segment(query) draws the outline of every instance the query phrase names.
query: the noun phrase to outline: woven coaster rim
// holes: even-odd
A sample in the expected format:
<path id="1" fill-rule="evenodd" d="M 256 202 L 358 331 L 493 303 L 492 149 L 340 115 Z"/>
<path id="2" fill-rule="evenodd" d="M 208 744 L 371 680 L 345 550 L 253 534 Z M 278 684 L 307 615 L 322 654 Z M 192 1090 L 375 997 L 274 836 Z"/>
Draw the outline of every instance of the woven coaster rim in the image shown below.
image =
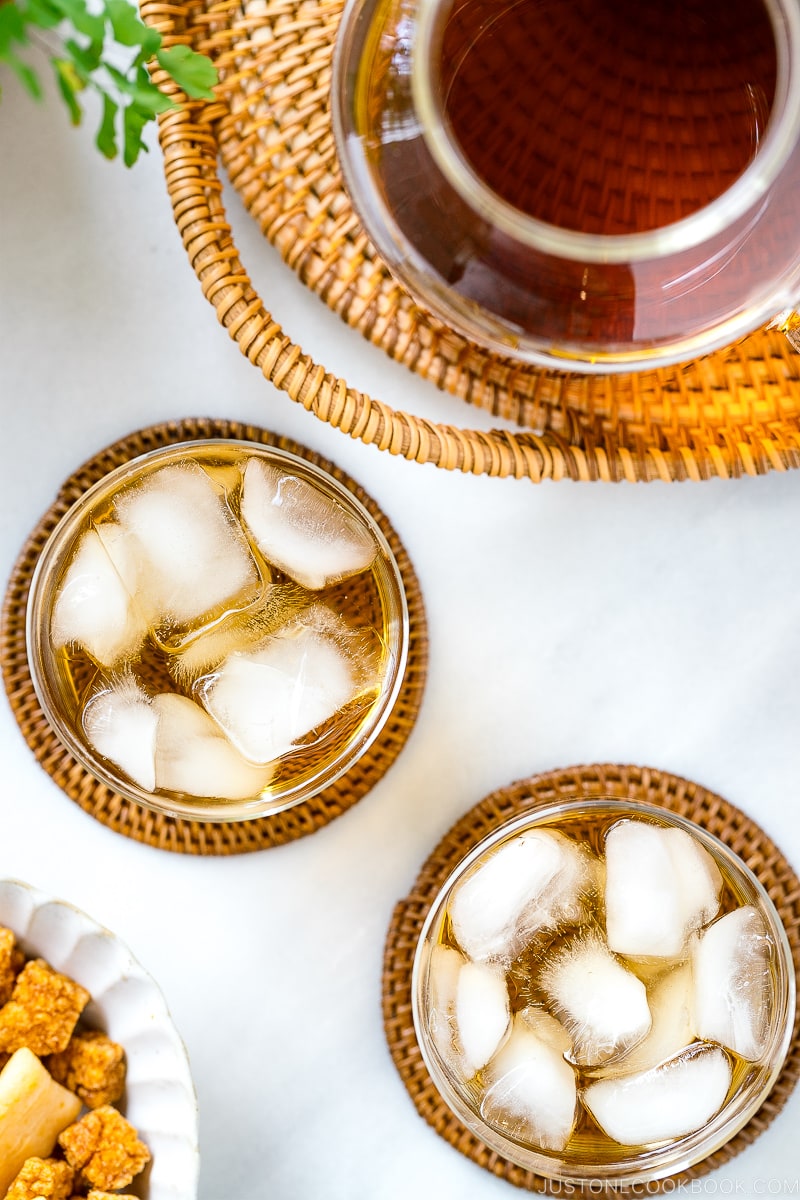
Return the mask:
<path id="1" fill-rule="evenodd" d="M 800 879 L 774 842 L 748 815 L 717 794 L 685 778 L 655 768 L 616 764 L 596 764 L 558 769 L 527 777 L 491 793 L 465 813 L 444 835 L 423 864 L 409 894 L 395 906 L 383 951 L 382 1006 L 385 1037 L 396 1069 L 419 1115 L 448 1143 L 479 1166 L 524 1191 L 562 1195 L 564 1185 L 512 1164 L 465 1128 L 440 1097 L 423 1062 L 414 1031 L 411 1004 L 411 965 L 422 925 L 441 885 L 475 842 L 512 817 L 566 800 L 605 796 L 659 805 L 694 821 L 726 843 L 757 875 L 779 912 L 789 940 L 796 975 L 800 975 Z M 674 1192 L 680 1184 L 699 1178 L 728 1162 L 757 1139 L 783 1108 L 800 1077 L 800 1012 L 798 1008 L 787 1058 L 771 1091 L 755 1115 L 728 1143 L 688 1170 L 648 1185 L 648 1194 Z M 633 1195 L 634 1188 L 592 1186 L 595 1193 Z"/>
<path id="2" fill-rule="evenodd" d="M 415 723 L 421 705 L 427 670 L 427 628 L 425 610 L 418 579 L 404 546 L 385 513 L 365 489 L 335 463 L 298 442 L 255 425 L 211 418 L 189 418 L 156 424 L 128 434 L 91 456 L 62 483 L 52 504 L 28 536 L 13 567 L 5 593 L 0 626 L 0 663 L 7 697 L 21 733 L 40 765 L 82 810 L 116 832 L 144 844 L 179 853 L 203 855 L 228 855 L 270 848 L 310 835 L 351 808 L 377 784 L 402 750 Z M 283 812 L 248 820 L 220 822 L 170 817 L 131 802 L 93 777 L 61 744 L 44 717 L 33 688 L 27 660 L 25 610 L 32 575 L 44 542 L 69 507 L 95 482 L 120 465 L 151 450 L 181 442 L 214 438 L 254 442 L 284 450 L 320 466 L 351 491 L 377 522 L 394 552 L 405 589 L 409 614 L 409 647 L 406 671 L 395 705 L 382 731 L 362 758 L 343 776 L 313 798 Z"/>

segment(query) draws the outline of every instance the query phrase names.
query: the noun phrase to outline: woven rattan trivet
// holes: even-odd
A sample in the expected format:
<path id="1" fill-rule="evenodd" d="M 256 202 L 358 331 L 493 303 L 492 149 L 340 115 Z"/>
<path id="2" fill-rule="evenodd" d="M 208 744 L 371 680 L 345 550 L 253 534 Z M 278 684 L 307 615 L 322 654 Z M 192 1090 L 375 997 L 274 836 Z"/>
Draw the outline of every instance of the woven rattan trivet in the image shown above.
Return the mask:
<path id="1" fill-rule="evenodd" d="M 185 43 L 212 56 L 221 75 L 214 102 L 191 102 L 159 117 L 167 189 L 188 259 L 220 321 L 240 350 L 272 383 L 323 420 L 364 441 L 413 460 L 468 472 L 539 479 L 679 480 L 756 474 L 800 466 L 800 358 L 780 331 L 758 331 L 737 345 L 688 365 L 614 376 L 592 376 L 536 368 L 484 353 L 422 311 L 393 279 L 366 237 L 344 191 L 332 133 L 329 103 L 332 52 L 345 0 L 192 0 L 179 4 L 140 0 L 143 19 L 161 32 L 167 44 Z M 398 361 L 453 395 L 523 426 L 520 432 L 464 430 L 390 408 L 318 365 L 282 327 L 253 286 L 233 239 L 223 197 L 224 175 L 260 229 L 299 277 L 351 326 Z M 162 71 L 153 76 L 170 96 L 184 99 Z"/>
<path id="2" fill-rule="evenodd" d="M 411 971 L 417 943 L 426 915 L 442 883 L 475 843 L 514 816 L 557 802 L 607 796 L 659 805 L 690 819 L 721 839 L 754 871 L 778 910 L 786 930 L 796 970 L 800 973 L 800 880 L 776 846 L 750 818 L 722 798 L 687 780 L 649 768 L 602 764 L 558 770 L 526 779 L 492 793 L 471 810 L 448 832 L 425 863 L 410 894 L 396 906 L 386 942 L 383 975 L 383 1011 L 386 1036 L 395 1065 L 420 1115 L 450 1144 L 485 1169 L 524 1190 L 562 1195 L 564 1186 L 513 1165 L 472 1135 L 447 1108 L 436 1090 L 425 1067 L 414 1033 L 411 1004 Z M 708 1173 L 731 1159 L 759 1136 L 782 1108 L 800 1075 L 800 1016 L 798 1012 L 788 1056 L 774 1088 L 755 1116 L 730 1142 L 691 1169 L 660 1184 L 647 1184 L 647 1192 L 675 1192 L 678 1184 Z M 625 1193 L 627 1189 L 613 1188 L 613 1194 Z M 593 1194 L 603 1190 L 593 1185 Z"/>
<path id="3" fill-rule="evenodd" d="M 375 501 L 352 479 L 332 463 L 295 442 L 250 425 L 211 419 L 189 419 L 150 427 L 122 439 L 87 461 L 64 483 L 54 503 L 31 534 L 13 570 L 3 605 L 0 651 L 4 683 L 17 723 L 38 761 L 73 801 L 103 824 L 135 840 L 167 850 L 204 855 L 224 855 L 264 849 L 313 833 L 356 803 L 381 779 L 404 745 L 416 719 L 421 702 L 427 667 L 427 631 L 421 592 L 411 562 L 393 527 Z M 410 626 L 408 665 L 399 695 L 384 729 L 364 756 L 347 773 L 315 797 L 281 813 L 248 821 L 210 822 L 167 817 L 130 802 L 96 780 L 62 746 L 45 719 L 36 697 L 28 668 L 25 629 L 26 602 L 33 571 L 46 538 L 69 507 L 91 485 L 111 470 L 140 454 L 173 443 L 202 438 L 228 438 L 263 443 L 295 454 L 318 465 L 346 486 L 374 517 L 388 540 L 397 561 L 406 591 Z"/>

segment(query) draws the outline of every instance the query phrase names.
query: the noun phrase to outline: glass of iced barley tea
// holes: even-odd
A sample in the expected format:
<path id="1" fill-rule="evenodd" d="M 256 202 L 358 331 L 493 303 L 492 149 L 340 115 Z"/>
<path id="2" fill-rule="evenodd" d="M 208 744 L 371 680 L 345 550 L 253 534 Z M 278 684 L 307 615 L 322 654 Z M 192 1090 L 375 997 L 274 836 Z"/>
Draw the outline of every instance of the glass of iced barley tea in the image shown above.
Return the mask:
<path id="1" fill-rule="evenodd" d="M 180 443 L 145 454 L 106 475 L 74 504 L 48 539 L 33 575 L 27 614 L 28 657 L 34 686 L 45 716 L 64 745 L 94 777 L 129 799 L 173 815 L 218 821 L 250 818 L 280 811 L 309 798 L 343 775 L 375 741 L 391 712 L 405 673 L 409 628 L 403 580 L 385 535 L 365 507 L 328 473 L 300 457 L 257 443 L 221 439 Z"/>
<path id="2" fill-rule="evenodd" d="M 700 1161 L 729 1140 L 756 1112 L 777 1078 L 790 1044 L 795 1008 L 795 980 L 790 948 L 779 916 L 757 877 L 723 843 L 688 820 L 660 808 L 611 798 L 560 803 L 520 816 L 482 840 L 450 875 L 430 908 L 416 951 L 412 983 L 415 1030 L 426 1066 L 444 1101 L 468 1129 L 505 1158 L 550 1179 L 630 1184 L 665 1178 Z"/>

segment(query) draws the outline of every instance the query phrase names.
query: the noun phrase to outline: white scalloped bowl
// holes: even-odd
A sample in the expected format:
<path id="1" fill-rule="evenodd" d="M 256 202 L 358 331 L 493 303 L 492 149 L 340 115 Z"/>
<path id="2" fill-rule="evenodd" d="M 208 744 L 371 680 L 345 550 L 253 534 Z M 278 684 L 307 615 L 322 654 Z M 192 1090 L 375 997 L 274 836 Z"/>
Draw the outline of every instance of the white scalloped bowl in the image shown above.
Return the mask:
<path id="1" fill-rule="evenodd" d="M 128 1069 L 125 1096 L 119 1106 L 151 1151 L 152 1161 L 147 1170 L 125 1190 L 147 1200 L 196 1200 L 199 1170 L 197 1102 L 186 1049 L 175 1028 L 160 989 L 125 946 L 113 933 L 67 902 L 54 898 L 18 880 L 0 880 L 0 923 L 13 930 L 27 956 L 38 956 L 88 989 L 93 997 L 85 1012 L 88 1023 L 102 1029 L 125 1048 Z"/>

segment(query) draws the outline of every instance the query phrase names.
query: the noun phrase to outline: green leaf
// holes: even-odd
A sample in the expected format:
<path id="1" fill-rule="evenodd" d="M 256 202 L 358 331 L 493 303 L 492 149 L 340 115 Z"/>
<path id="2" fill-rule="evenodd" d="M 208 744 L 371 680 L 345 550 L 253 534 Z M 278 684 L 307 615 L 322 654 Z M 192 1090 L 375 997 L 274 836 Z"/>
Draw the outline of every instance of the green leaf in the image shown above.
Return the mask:
<path id="1" fill-rule="evenodd" d="M 156 86 L 150 78 L 147 70 L 143 67 L 125 74 L 108 63 L 103 63 L 104 69 L 122 96 L 130 97 L 131 101 L 151 118 L 157 114 L 172 107 L 172 103 Z"/>
<path id="2" fill-rule="evenodd" d="M 20 6 L 25 17 L 33 24 L 44 30 L 53 28 L 63 20 L 63 16 L 55 6 L 47 0 L 26 0 Z"/>
<path id="3" fill-rule="evenodd" d="M 102 44 L 105 38 L 105 21 L 103 17 L 89 12 L 85 0 L 52 0 L 53 5 L 74 27 L 78 32 L 89 38 L 92 43 L 98 42 Z"/>
<path id="4" fill-rule="evenodd" d="M 4 3 L 0 0 L 0 62 L 5 62 L 13 71 L 30 95 L 38 100 L 42 99 L 43 93 L 39 78 L 35 70 L 19 57 L 14 47 L 28 45 L 29 41 L 24 14 L 12 3 Z"/>
<path id="5" fill-rule="evenodd" d="M 185 45 L 176 46 L 159 50 L 156 56 L 159 63 L 170 75 L 176 84 L 191 98 L 199 98 L 211 100 L 215 98 L 212 88 L 218 81 L 218 75 L 215 67 L 208 58 L 193 51 Z"/>
<path id="6" fill-rule="evenodd" d="M 64 44 L 71 56 L 78 73 L 84 81 L 88 81 L 88 77 L 96 70 L 102 61 L 103 49 L 102 42 L 91 42 L 85 47 L 80 45 L 73 39 L 67 39 Z"/>
<path id="7" fill-rule="evenodd" d="M 103 116 L 96 137 L 96 145 L 108 160 L 115 158 L 118 152 L 116 141 L 115 121 L 118 110 L 118 105 L 111 97 L 103 93 Z"/>
<path id="8" fill-rule="evenodd" d="M 12 53 L 6 60 L 25 88 L 34 99 L 39 100 L 43 99 L 43 91 L 37 73 L 27 64 Z"/>
<path id="9" fill-rule="evenodd" d="M 126 166 L 130 167 L 135 163 L 142 151 L 147 152 L 147 147 L 141 136 L 142 131 L 152 118 L 149 113 L 143 113 L 136 104 L 130 104 L 125 109 L 123 115 L 123 132 L 124 136 L 123 153 L 123 160 Z"/>
<path id="10" fill-rule="evenodd" d="M 175 106 L 173 101 L 153 83 L 146 66 L 154 57 L 182 91 L 191 98 L 214 99 L 212 88 L 219 78 L 211 60 L 182 45 L 163 49 L 161 34 L 143 23 L 133 0 L 0 0 L 0 63 L 5 63 L 14 71 L 31 94 L 40 98 L 42 90 L 37 73 L 16 53 L 16 47 L 29 44 L 29 30 L 53 29 L 63 23 L 65 27 L 61 49 L 50 58 L 59 90 L 74 125 L 84 118 L 79 94 L 89 86 L 102 96 L 103 111 L 95 141 L 99 151 L 109 158 L 117 156 L 121 141 L 122 159 L 130 167 L 147 148 L 142 135 L 146 126 L 159 114 Z M 111 54 L 117 65 L 106 60 L 106 41 L 130 49 L 127 59 Z"/>
<path id="11" fill-rule="evenodd" d="M 21 13 L 14 4 L 0 4 L 0 59 L 9 62 L 13 56 L 11 49 L 12 44 L 27 45 L 28 39 L 25 22 Z"/>
<path id="12" fill-rule="evenodd" d="M 134 88 L 131 94 L 135 102 L 145 109 L 155 114 L 167 111 L 174 106 L 172 101 L 152 82 L 148 72 L 144 66 L 139 66 L 136 71 Z"/>
<path id="13" fill-rule="evenodd" d="M 67 106 L 72 124 L 79 125 L 82 119 L 82 111 L 76 95 L 85 87 L 84 82 L 76 71 L 73 63 L 68 60 L 54 58 L 52 61 L 59 90 Z"/>
<path id="14" fill-rule="evenodd" d="M 105 72 L 123 94 L 129 94 L 133 89 L 135 85 L 135 81 L 111 64 L 107 62 L 103 64 Z"/>
<path id="15" fill-rule="evenodd" d="M 148 57 L 152 56 L 161 44 L 161 35 L 144 24 L 134 6 L 126 0 L 106 0 L 105 9 L 112 27 L 115 39 L 119 44 L 130 47 L 139 46 L 148 50 Z"/>
<path id="16" fill-rule="evenodd" d="M 142 44 L 140 49 L 131 64 L 134 69 L 149 62 L 155 56 L 161 45 L 162 40 L 160 35 L 154 30 L 147 30 L 153 36 L 147 38 Z"/>

